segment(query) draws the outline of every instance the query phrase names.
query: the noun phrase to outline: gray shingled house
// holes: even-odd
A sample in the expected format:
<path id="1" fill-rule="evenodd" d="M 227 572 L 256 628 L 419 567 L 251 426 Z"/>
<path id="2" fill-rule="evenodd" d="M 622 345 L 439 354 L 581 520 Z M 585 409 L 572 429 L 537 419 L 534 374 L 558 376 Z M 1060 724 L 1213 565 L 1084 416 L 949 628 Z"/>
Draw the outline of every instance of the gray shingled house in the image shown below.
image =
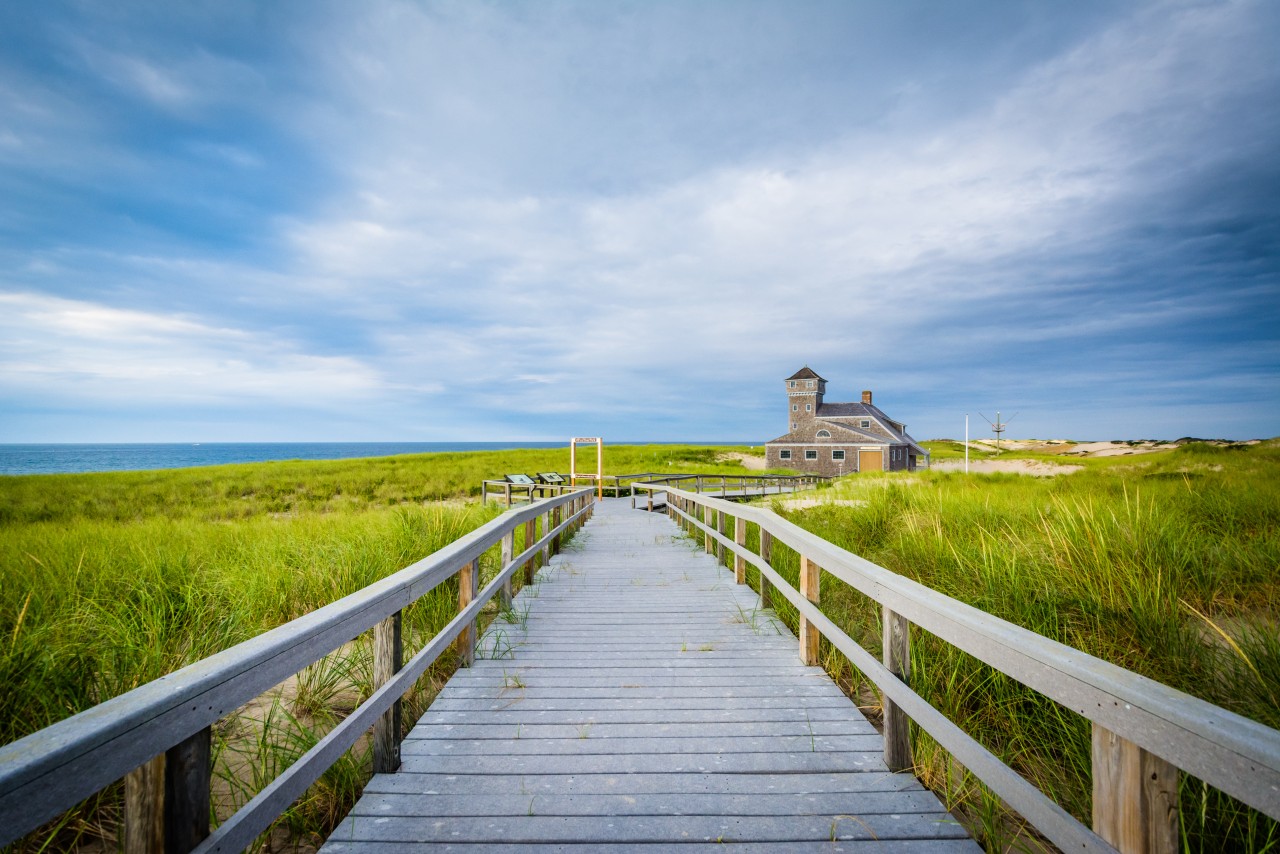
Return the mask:
<path id="1" fill-rule="evenodd" d="M 831 476 L 860 471 L 885 471 L 914 470 L 918 464 L 928 466 L 928 452 L 906 433 L 906 425 L 891 419 L 872 403 L 872 391 L 863 391 L 861 403 L 836 403 L 824 402 L 827 381 L 807 366 L 785 380 L 790 431 L 766 444 L 766 461 L 769 468 L 779 467 Z"/>

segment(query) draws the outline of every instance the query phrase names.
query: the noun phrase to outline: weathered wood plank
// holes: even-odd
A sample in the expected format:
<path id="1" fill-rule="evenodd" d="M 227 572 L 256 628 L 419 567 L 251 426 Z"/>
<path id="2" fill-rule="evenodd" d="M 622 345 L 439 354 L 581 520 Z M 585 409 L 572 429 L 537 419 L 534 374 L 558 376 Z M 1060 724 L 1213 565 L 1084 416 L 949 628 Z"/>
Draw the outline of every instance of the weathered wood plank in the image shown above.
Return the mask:
<path id="1" fill-rule="evenodd" d="M 982 850 L 973 841 L 966 839 L 925 839 L 825 840 L 788 840 L 784 843 L 719 841 L 700 843 L 682 842 L 677 850 L 682 854 L 728 854 L 733 851 L 745 854 L 776 854 L 781 847 L 789 854 L 962 854 L 976 854 Z M 432 842 L 385 842 L 368 840 L 349 842 L 332 838 L 323 850 L 335 854 L 427 854 L 440 851 L 440 844 Z M 560 854 L 668 854 L 673 850 L 671 843 L 624 843 L 593 842 L 576 844 L 556 843 L 553 849 Z M 486 854 L 522 854 L 530 849 L 527 843 L 464 843 L 450 842 L 447 847 L 448 852 L 482 852 Z"/>
<path id="2" fill-rule="evenodd" d="M 469 775 L 400 772 L 395 774 L 375 775 L 366 786 L 365 792 L 389 794 L 444 792 L 460 795 L 473 793 L 518 795 L 532 793 L 573 795 L 578 794 L 678 794 L 682 793 L 756 795 L 780 792 L 814 794 L 902 791 L 919 791 L 924 788 L 910 775 L 875 772 L 790 774 L 648 773 L 584 775 L 517 774 Z"/>
<path id="3" fill-rule="evenodd" d="M 930 792 L 923 790 L 907 792 L 894 790 L 887 792 L 859 792 L 855 800 L 847 793 L 804 793 L 788 791 L 747 794 L 673 793 L 669 794 L 581 794 L 570 795 L 529 793 L 528 798 L 514 798 L 488 793 L 446 794 L 376 794 L 363 798 L 350 815 L 358 816 L 449 817 L 526 816 L 531 807 L 537 815 L 552 816 L 767 816 L 794 816 L 798 813 L 836 815 L 847 811 L 855 801 L 859 816 L 892 813 L 938 813 L 938 798 Z"/>
<path id="4" fill-rule="evenodd" d="M 351 840 L 454 843 L 460 839 L 482 843 L 560 844 L 567 840 L 590 842 L 651 842 L 657 839 L 715 842 L 749 841 L 787 843 L 798 840 L 818 841 L 963 838 L 966 834 L 947 812 L 898 814 L 843 814 L 839 816 L 626 816 L 592 817 L 536 815 L 536 800 L 533 814 L 514 817 L 398 818 L 355 816 L 348 818 L 334 835 Z"/>

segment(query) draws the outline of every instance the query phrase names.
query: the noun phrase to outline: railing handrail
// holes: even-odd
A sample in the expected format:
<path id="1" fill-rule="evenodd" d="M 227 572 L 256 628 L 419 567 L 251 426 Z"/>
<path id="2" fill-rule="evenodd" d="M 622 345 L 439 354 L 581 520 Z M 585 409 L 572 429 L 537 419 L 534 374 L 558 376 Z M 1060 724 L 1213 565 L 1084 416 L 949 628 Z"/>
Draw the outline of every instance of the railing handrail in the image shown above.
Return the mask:
<path id="1" fill-rule="evenodd" d="M 1157 756 L 1275 819 L 1280 819 L 1280 732 L 1269 727 L 1004 620 L 892 572 L 827 541 L 766 509 L 742 505 L 688 491 L 638 484 L 637 488 L 668 492 L 670 512 L 684 518 L 729 551 L 760 569 L 781 592 L 858 667 L 946 748 L 966 740 L 987 754 L 956 757 L 1017 809 L 1021 801 L 1052 827 L 1038 825 L 1036 815 L 1022 815 L 1061 847 L 1093 846 L 1102 841 L 1019 777 L 1019 781 L 1057 809 L 1032 803 L 1029 795 L 1003 774 L 1017 775 L 940 714 L 820 612 L 816 605 L 787 584 L 765 560 L 719 530 L 674 504 L 698 505 L 754 524 L 801 556 L 896 614 L 1149 753 Z"/>
<path id="2" fill-rule="evenodd" d="M 209 727 L 228 714 L 402 610 L 510 536 L 517 527 L 545 516 L 543 537 L 507 563 L 500 574 L 509 578 L 514 569 L 553 541 L 590 508 L 591 490 L 581 489 L 512 509 L 398 572 L 305 615 L 54 724 L 0 748 L 0 845 L 8 844 L 169 749 Z M 552 530 L 546 531 L 552 512 L 583 498 L 583 507 Z M 456 637 L 466 626 L 455 627 L 462 614 L 428 645 L 428 649 L 451 630 Z M 478 598 L 466 612 L 478 614 Z"/>

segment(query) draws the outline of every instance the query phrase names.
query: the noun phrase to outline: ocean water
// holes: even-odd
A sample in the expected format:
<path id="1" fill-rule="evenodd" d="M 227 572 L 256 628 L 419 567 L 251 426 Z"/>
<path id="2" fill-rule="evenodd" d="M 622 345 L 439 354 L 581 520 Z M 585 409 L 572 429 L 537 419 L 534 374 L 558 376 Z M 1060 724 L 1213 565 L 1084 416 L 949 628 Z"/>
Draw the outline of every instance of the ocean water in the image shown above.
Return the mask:
<path id="1" fill-rule="evenodd" d="M 317 442 L 310 443 L 64 444 L 0 444 L 0 475 L 98 472 L 179 468 L 277 460 L 313 460 L 373 457 L 420 453 L 568 447 L 566 442 L 366 442 L 344 443 Z"/>

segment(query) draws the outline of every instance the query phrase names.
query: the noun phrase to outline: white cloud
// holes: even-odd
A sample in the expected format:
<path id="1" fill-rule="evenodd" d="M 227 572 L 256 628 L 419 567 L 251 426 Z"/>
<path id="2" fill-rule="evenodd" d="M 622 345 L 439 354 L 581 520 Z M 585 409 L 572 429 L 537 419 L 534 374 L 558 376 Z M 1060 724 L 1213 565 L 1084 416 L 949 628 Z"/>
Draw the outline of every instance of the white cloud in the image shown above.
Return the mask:
<path id="1" fill-rule="evenodd" d="M 140 405 L 170 402 L 201 403 L 257 401 L 282 404 L 309 404 L 326 407 L 363 400 L 383 390 L 385 383 L 376 371 L 354 357 L 308 353 L 294 343 L 265 334 L 209 325 L 188 317 L 114 308 L 96 303 L 18 292 L 0 292 L 0 390 L 9 395 L 36 391 L 49 398 L 109 401 L 123 398 Z"/>

